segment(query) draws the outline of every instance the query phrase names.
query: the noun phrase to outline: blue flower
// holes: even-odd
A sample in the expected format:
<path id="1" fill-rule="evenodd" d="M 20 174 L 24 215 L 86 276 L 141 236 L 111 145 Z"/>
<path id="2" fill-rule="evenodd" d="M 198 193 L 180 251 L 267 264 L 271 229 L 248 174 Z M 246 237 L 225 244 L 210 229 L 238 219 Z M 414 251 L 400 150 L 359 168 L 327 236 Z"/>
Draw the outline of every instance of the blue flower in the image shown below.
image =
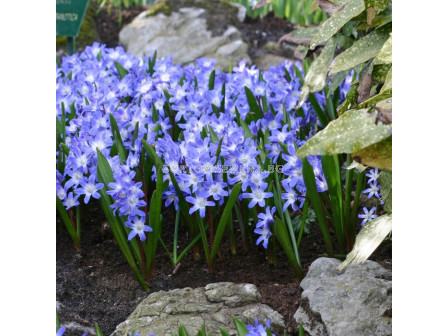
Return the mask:
<path id="1" fill-rule="evenodd" d="M 380 194 L 379 193 L 380 187 L 377 183 L 376 181 L 374 182 L 369 184 L 369 188 L 368 188 L 362 192 L 364 193 L 368 193 L 367 198 L 371 198 L 374 194 L 378 199 L 380 198 Z"/>
<path id="2" fill-rule="evenodd" d="M 369 181 L 368 179 L 367 183 L 375 183 L 377 180 L 379 176 L 379 173 L 378 168 L 374 168 L 369 171 L 369 173 L 366 173 L 366 177 L 369 177 Z"/>
<path id="3" fill-rule="evenodd" d="M 365 207 L 363 207 L 363 214 L 359 214 L 358 217 L 363 219 L 361 223 L 361 226 L 364 226 L 365 224 L 373 219 L 378 217 L 378 215 L 374 214 L 376 207 L 371 207 L 373 208 L 369 210 Z"/>
<path id="4" fill-rule="evenodd" d="M 253 325 L 246 325 L 247 328 L 249 332 L 246 336 L 266 336 L 267 334 L 267 329 L 270 328 L 270 321 L 268 320 L 265 327 L 263 325 L 258 323 L 258 319 L 255 319 L 255 324 Z M 271 334 L 274 336 L 275 336 L 275 334 Z"/>
<path id="5" fill-rule="evenodd" d="M 257 203 L 260 207 L 265 207 L 265 199 L 268 198 L 273 197 L 273 193 L 271 192 L 265 192 L 263 189 L 259 188 L 254 188 L 251 193 L 243 193 L 242 196 L 244 198 L 249 198 L 251 199 L 248 206 L 249 208 L 253 208 Z"/>
<path id="6" fill-rule="evenodd" d="M 128 236 L 128 240 L 134 239 L 133 238 L 137 235 L 139 236 L 141 241 L 147 240 L 146 239 L 145 232 L 153 232 L 152 228 L 147 225 L 146 226 L 143 218 L 143 220 L 140 218 L 136 217 L 131 220 L 129 220 L 125 223 L 131 230 Z"/>
<path id="7" fill-rule="evenodd" d="M 65 333 L 66 329 L 65 327 L 62 327 L 58 329 L 56 333 L 56 336 L 61 336 Z"/>
<path id="8" fill-rule="evenodd" d="M 74 190 L 79 195 L 85 195 L 84 200 L 85 205 L 89 202 L 91 196 L 92 197 L 99 200 L 100 196 L 100 195 L 97 190 L 101 190 L 104 186 L 104 184 L 100 183 L 95 183 L 96 176 L 92 174 L 93 175 L 90 175 L 88 179 L 84 178 L 80 180 L 81 187 Z"/>
<path id="9" fill-rule="evenodd" d="M 210 196 L 207 192 L 203 190 L 199 190 L 196 194 L 196 197 L 188 196 L 186 197 L 186 201 L 193 204 L 193 207 L 190 208 L 189 213 L 191 214 L 198 210 L 199 210 L 200 216 L 200 217 L 204 218 L 205 216 L 205 208 L 208 206 L 213 206 L 216 204 L 213 202 L 206 199 Z"/>
<path id="10" fill-rule="evenodd" d="M 266 249 L 268 245 L 268 241 L 271 236 L 272 236 L 272 232 L 271 232 L 268 224 L 263 224 L 261 225 L 256 227 L 255 231 L 253 232 L 260 235 L 256 242 L 257 246 L 260 242 L 263 242 L 263 247 Z"/>

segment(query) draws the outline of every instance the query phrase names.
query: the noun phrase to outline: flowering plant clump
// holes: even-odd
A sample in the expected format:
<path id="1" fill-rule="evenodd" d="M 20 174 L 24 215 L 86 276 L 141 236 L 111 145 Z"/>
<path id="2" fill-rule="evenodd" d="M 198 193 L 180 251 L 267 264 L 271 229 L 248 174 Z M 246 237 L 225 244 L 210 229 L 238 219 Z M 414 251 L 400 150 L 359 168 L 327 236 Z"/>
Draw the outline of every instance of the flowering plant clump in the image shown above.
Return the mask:
<path id="1" fill-rule="evenodd" d="M 159 240 L 175 266 L 191 247 L 198 253 L 198 241 L 202 240 L 203 250 L 211 272 L 224 232 L 229 234 L 232 252 L 236 250 L 234 237 L 233 218 L 237 218 L 245 249 L 252 231 L 258 236 L 256 242 L 269 250 L 270 237 L 275 237 L 285 250 L 299 275 L 301 271 L 296 238 L 289 213 L 308 209 L 310 185 L 319 193 L 327 192 L 328 184 L 321 158 L 315 154 L 302 161 L 295 153 L 322 126 L 315 112 L 340 103 L 347 93 L 351 77 L 342 82 L 335 92 L 329 95 L 322 91 L 310 96 L 300 109 L 296 109 L 304 76 L 301 64 L 284 63 L 263 72 L 242 62 L 229 73 L 213 70 L 214 61 L 201 58 L 189 65 L 173 64 L 171 58 L 156 60 L 156 54 L 149 58 L 135 58 L 121 48 L 109 49 L 95 42 L 81 54 L 64 57 L 56 70 L 56 119 L 57 128 L 56 175 L 57 209 L 77 248 L 80 249 L 81 207 L 95 200 L 99 201 L 119 246 L 142 286 L 152 273 L 157 245 Z M 161 238 L 162 223 L 161 206 L 174 206 L 176 214 L 173 250 L 169 250 Z M 194 238 L 179 255 L 177 249 L 177 230 L 180 223 L 187 224 Z M 321 227 L 325 236 L 327 228 Z"/>

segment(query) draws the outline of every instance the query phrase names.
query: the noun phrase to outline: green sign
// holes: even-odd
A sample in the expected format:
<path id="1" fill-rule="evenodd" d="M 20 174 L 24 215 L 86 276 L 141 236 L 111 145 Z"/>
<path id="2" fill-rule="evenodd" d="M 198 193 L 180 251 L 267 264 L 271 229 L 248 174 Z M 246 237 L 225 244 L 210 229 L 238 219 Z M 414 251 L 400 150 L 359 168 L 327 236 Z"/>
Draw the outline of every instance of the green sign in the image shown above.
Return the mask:
<path id="1" fill-rule="evenodd" d="M 86 11 L 89 0 L 56 0 L 56 36 L 64 36 L 75 37 L 77 36 Z"/>

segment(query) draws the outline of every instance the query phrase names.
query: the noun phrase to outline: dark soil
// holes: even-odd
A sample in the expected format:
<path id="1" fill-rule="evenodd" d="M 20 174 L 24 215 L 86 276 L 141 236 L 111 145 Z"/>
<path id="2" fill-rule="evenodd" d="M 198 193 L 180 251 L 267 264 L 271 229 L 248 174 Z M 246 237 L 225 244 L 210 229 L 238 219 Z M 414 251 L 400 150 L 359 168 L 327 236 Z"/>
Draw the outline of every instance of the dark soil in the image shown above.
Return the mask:
<path id="1" fill-rule="evenodd" d="M 116 326 L 123 321 L 148 294 L 140 288 L 111 234 L 100 209 L 95 207 L 88 208 L 83 218 L 91 218 L 88 222 L 82 222 L 82 252 L 77 254 L 65 229 L 58 218 L 57 243 L 57 292 L 56 299 L 61 304 L 60 317 L 62 325 L 72 322 L 91 327 L 97 321 L 105 335 L 112 333 Z M 267 264 L 265 251 L 262 247 L 251 244 L 249 251 L 243 251 L 241 239 L 237 232 L 237 254 L 232 256 L 227 241 L 223 242 L 222 258 L 218 258 L 214 275 L 210 274 L 206 266 L 205 260 L 193 260 L 192 251 L 187 254 L 176 271 L 160 245 L 156 259 L 155 272 L 149 283 L 152 292 L 187 287 L 203 287 L 209 283 L 224 281 L 252 283 L 257 285 L 262 295 L 262 300 L 284 316 L 288 332 L 297 332 L 293 317 L 294 313 L 301 304 L 299 283 L 281 248 L 277 249 L 278 267 Z M 325 246 L 317 225 L 313 225 L 310 235 L 305 235 L 299 250 L 305 273 L 313 261 L 324 253 Z M 371 259 L 379 261 L 386 267 L 391 268 L 391 242 L 385 242 L 375 253 Z M 170 208 L 164 216 L 163 239 L 168 246 L 172 246 L 173 224 Z M 179 233 L 179 242 L 181 246 L 189 242 L 187 230 L 182 228 Z"/>
<path id="2" fill-rule="evenodd" d="M 108 229 L 103 215 L 100 209 L 94 206 L 86 210 L 84 217 L 90 220 L 82 222 L 82 253 L 76 253 L 69 236 L 58 218 L 57 243 L 57 288 L 56 299 L 61 304 L 59 313 L 62 326 L 72 321 L 91 328 L 97 321 L 105 335 L 109 335 L 133 311 L 137 304 L 149 294 L 141 289 Z M 210 275 L 204 260 L 194 260 L 191 252 L 186 255 L 176 271 L 160 246 L 156 260 L 155 272 L 149 284 L 152 291 L 166 290 L 185 287 L 202 287 L 209 283 L 224 281 L 253 283 L 257 285 L 262 295 L 262 300 L 284 316 L 288 333 L 298 332 L 292 316 L 301 304 L 299 283 L 281 248 L 277 248 L 278 267 L 267 264 L 265 251 L 262 247 L 252 244 L 249 251 L 242 251 L 241 242 L 237 235 L 238 248 L 236 256 L 230 253 L 227 240 L 223 242 L 222 258 L 218 258 L 214 275 Z M 293 29 L 288 22 L 269 16 L 261 20 L 247 18 L 245 22 L 237 24 L 244 40 L 249 44 L 249 53 L 252 58 L 260 57 L 261 47 L 268 41 L 277 42 L 279 38 Z M 305 273 L 313 261 L 325 252 L 325 245 L 317 225 L 313 225 L 310 235 L 304 235 L 299 251 Z M 118 46 L 118 13 L 115 9 L 109 14 L 104 10 L 96 16 L 96 26 L 101 42 L 110 47 Z M 384 242 L 371 258 L 388 268 L 392 268 L 391 242 Z M 164 217 L 163 239 L 168 246 L 172 246 L 173 226 L 172 216 L 168 212 Z M 129 22 L 145 8 L 133 7 L 123 11 L 123 25 Z M 180 230 L 179 244 L 190 242 L 186 230 Z M 286 57 L 292 57 L 292 50 L 282 49 L 277 54 Z"/>

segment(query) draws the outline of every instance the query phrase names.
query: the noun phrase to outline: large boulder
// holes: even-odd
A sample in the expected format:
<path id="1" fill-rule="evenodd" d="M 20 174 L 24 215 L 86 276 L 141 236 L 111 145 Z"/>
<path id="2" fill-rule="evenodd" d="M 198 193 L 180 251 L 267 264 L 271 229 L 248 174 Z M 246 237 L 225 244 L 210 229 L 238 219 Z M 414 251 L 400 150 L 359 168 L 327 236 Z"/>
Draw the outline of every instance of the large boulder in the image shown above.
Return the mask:
<path id="1" fill-rule="evenodd" d="M 312 263 L 305 279 L 301 282 L 301 286 L 304 290 L 302 294 L 302 302 L 309 303 L 301 306 L 294 315 L 297 323 L 301 323 L 306 331 L 312 336 L 321 336 L 325 335 L 336 336 L 386 336 L 392 334 L 391 326 L 392 322 L 390 315 L 392 299 L 392 292 L 391 271 L 384 268 L 376 262 L 368 261 L 361 265 L 349 265 L 342 272 L 336 268 L 341 262 L 335 259 L 327 258 L 320 258 Z"/>
<path id="2" fill-rule="evenodd" d="M 142 335 L 148 335 L 153 332 L 155 336 L 171 335 L 177 332 L 179 326 L 184 325 L 190 335 L 195 335 L 204 324 L 209 335 L 222 335 L 219 331 L 220 327 L 227 329 L 231 335 L 237 335 L 232 320 L 234 316 L 247 323 L 253 323 L 256 317 L 263 323 L 269 320 L 274 331 L 278 333 L 285 326 L 283 317 L 267 305 L 260 303 L 261 295 L 256 286 L 252 284 L 238 284 L 227 282 L 209 284 L 205 287 L 193 289 L 187 288 L 156 292 L 151 294 L 138 305 L 133 313 L 122 323 L 118 325 L 112 336 L 127 336 L 130 332 L 135 331 Z"/>
<path id="3" fill-rule="evenodd" d="M 175 63 L 187 64 L 201 57 L 217 59 L 216 68 L 227 71 L 232 64 L 236 65 L 242 60 L 246 60 L 250 64 L 251 60 L 248 54 L 248 45 L 242 41 L 240 32 L 234 25 L 238 20 L 238 9 L 227 2 L 216 0 L 191 0 L 175 1 L 161 0 L 148 10 L 140 14 L 128 25 L 119 32 L 119 42 L 124 48 L 135 56 L 151 56 L 156 49 L 158 57 L 172 56 Z"/>

